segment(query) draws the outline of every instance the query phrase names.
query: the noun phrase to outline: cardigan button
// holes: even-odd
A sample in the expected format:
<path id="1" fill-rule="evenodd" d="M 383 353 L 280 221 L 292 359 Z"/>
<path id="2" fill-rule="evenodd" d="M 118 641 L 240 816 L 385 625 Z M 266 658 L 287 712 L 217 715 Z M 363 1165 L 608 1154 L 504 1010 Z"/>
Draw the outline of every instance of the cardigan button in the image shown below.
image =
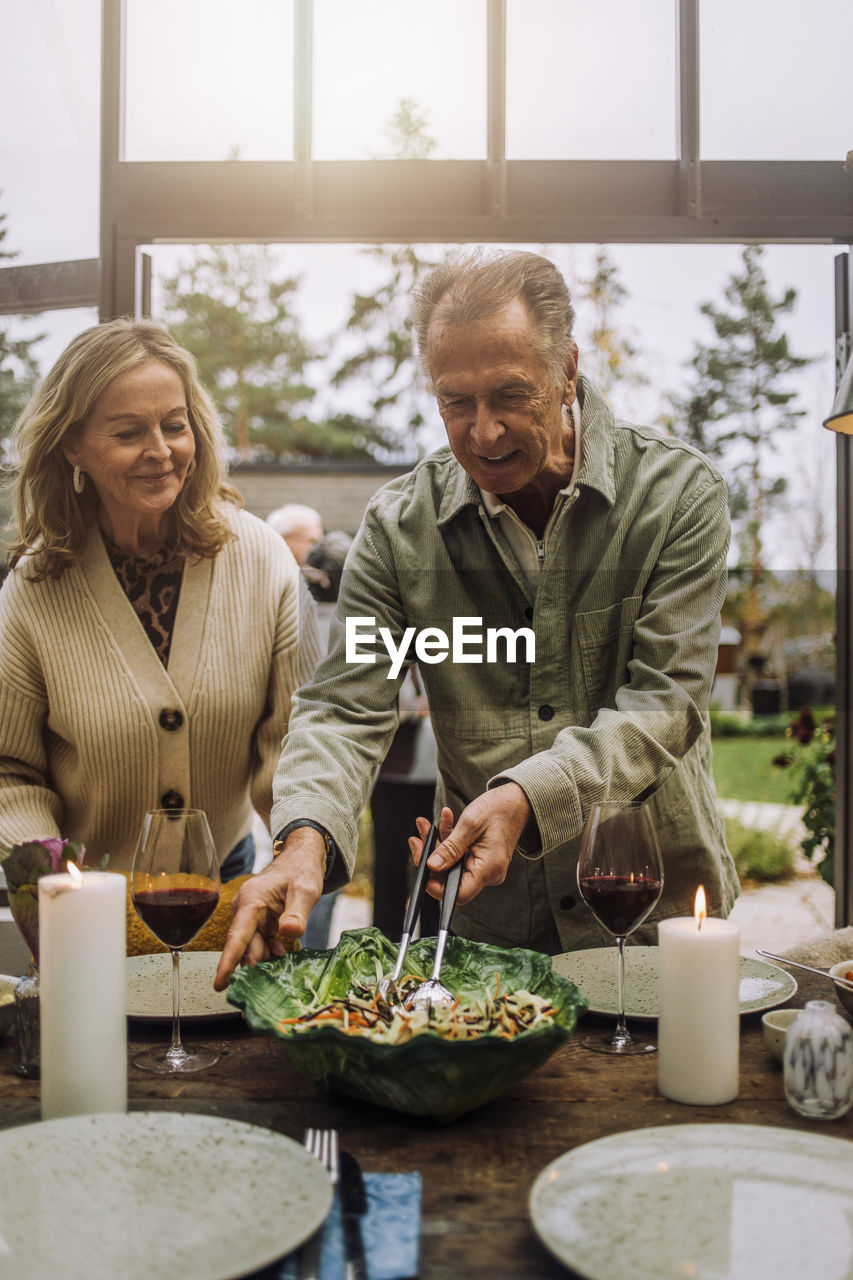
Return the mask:
<path id="1" fill-rule="evenodd" d="M 549 721 L 554 717 L 555 713 L 554 708 L 548 704 L 544 704 L 538 708 L 538 716 L 541 721 Z"/>
<path id="2" fill-rule="evenodd" d="M 176 731 L 182 726 L 184 717 L 181 711 L 175 708 L 163 708 L 160 713 L 159 718 L 159 724 L 164 730 L 171 731 Z"/>
<path id="3" fill-rule="evenodd" d="M 524 609 L 525 618 L 529 621 L 533 621 L 534 612 L 533 608 L 528 606 Z"/>
<path id="4" fill-rule="evenodd" d="M 172 789 L 163 794 L 161 798 L 161 804 L 164 809 L 169 810 L 177 810 L 183 808 L 185 803 L 183 796 L 179 793 Z"/>
<path id="5" fill-rule="evenodd" d="M 559 902 L 560 909 L 567 911 L 572 909 L 575 905 L 576 899 L 570 895 L 564 895 Z"/>

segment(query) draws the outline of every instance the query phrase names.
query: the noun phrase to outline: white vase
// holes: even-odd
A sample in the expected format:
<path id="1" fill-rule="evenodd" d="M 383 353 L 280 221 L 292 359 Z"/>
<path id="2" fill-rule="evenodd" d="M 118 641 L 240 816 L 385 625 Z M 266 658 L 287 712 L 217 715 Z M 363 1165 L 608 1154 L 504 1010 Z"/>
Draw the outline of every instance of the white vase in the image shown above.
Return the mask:
<path id="1" fill-rule="evenodd" d="M 817 1119 L 834 1119 L 844 1115 L 853 1106 L 853 1030 L 828 1001 L 809 1001 L 787 1030 L 783 1060 L 785 1092 L 790 1105 L 801 1115 Z"/>

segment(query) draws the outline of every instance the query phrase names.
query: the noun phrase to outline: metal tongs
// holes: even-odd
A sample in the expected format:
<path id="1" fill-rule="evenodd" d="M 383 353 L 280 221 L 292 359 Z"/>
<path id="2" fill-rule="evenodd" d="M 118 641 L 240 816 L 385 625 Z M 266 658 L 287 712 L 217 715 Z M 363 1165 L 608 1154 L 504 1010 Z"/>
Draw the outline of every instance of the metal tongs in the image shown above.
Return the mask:
<path id="1" fill-rule="evenodd" d="M 464 856 L 446 872 L 444 893 L 441 907 L 434 965 L 431 977 L 422 983 L 406 998 L 405 1005 L 407 1009 L 419 1008 L 428 1010 L 437 1005 L 448 1005 L 453 1003 L 455 997 L 439 980 L 440 973 L 450 925 L 455 906 L 465 861 Z"/>
<path id="2" fill-rule="evenodd" d="M 439 840 L 438 828 L 432 823 L 427 836 L 404 919 L 402 935 L 396 960 L 392 973 L 383 977 L 378 984 L 378 995 L 392 1006 L 402 1006 L 402 999 L 397 986 L 415 926 L 419 917 L 429 872 L 427 862 Z"/>

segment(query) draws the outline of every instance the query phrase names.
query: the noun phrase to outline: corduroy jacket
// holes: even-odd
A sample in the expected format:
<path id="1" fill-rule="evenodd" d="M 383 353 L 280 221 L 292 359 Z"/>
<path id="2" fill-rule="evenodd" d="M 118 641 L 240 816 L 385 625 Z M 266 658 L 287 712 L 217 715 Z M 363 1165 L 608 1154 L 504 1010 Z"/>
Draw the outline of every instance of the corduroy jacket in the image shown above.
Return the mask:
<path id="1" fill-rule="evenodd" d="M 563 950 L 602 943 L 602 932 L 578 897 L 576 875 L 579 840 L 590 805 L 600 799 L 649 798 L 664 856 L 665 884 L 661 903 L 638 938 L 654 941 L 654 920 L 691 911 L 696 887 L 703 883 L 712 913 L 727 915 L 737 894 L 737 881 L 714 791 L 708 712 L 725 588 L 729 524 L 725 485 L 717 470 L 691 446 L 653 430 L 616 420 L 595 386 L 581 376 L 581 461 L 575 484 L 561 495 L 534 596 L 472 480 L 445 447 L 379 491 L 370 503 L 347 562 L 328 656 L 298 695 L 274 786 L 273 828 L 279 830 L 296 817 L 308 817 L 328 828 L 351 869 L 357 842 L 357 821 L 377 763 L 386 751 L 396 724 L 396 695 L 403 673 L 390 680 L 391 659 L 381 639 L 373 647 L 374 663 L 347 661 L 346 619 L 357 619 L 361 635 L 386 626 L 398 647 L 406 627 L 437 628 L 450 636 L 456 619 L 479 619 L 484 642 L 437 661 L 418 660 L 437 743 L 440 778 L 437 805 L 448 804 L 455 814 L 485 789 L 512 778 L 525 790 L 534 814 L 503 885 L 489 887 L 454 916 L 455 932 L 508 945 L 536 944 L 535 899 L 545 893 Z M 536 654 L 518 637 L 514 654 L 498 634 L 495 661 L 487 661 L 486 633 L 532 629 Z M 371 647 L 351 640 L 350 656 Z"/>

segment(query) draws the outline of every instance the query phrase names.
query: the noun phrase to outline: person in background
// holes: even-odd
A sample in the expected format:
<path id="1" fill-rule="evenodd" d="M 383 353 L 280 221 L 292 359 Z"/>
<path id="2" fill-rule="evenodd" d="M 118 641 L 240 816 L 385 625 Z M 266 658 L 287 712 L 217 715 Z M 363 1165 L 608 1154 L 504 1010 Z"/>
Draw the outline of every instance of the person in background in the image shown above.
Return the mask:
<path id="1" fill-rule="evenodd" d="M 374 846 L 374 888 L 373 921 L 391 941 L 400 941 L 404 914 L 414 870 L 408 852 L 408 839 L 417 833 L 417 817 L 433 813 L 437 776 L 436 751 L 427 702 L 417 666 L 412 664 L 400 688 L 398 703 L 399 725 L 387 754 L 379 768 L 370 799 Z M 431 936 L 438 932 L 439 906 L 435 899 L 426 894 L 421 902 L 420 936 Z"/>
<path id="2" fill-rule="evenodd" d="M 265 523 L 242 510 L 242 496 L 225 480 L 225 438 L 213 404 L 199 381 L 194 358 L 153 322 L 121 319 L 88 329 L 72 341 L 38 387 L 15 429 L 17 532 L 0 598 L 0 858 L 14 843 L 37 836 L 59 835 L 84 842 L 91 866 L 108 853 L 110 869 L 129 869 L 144 813 L 152 808 L 198 807 L 208 816 L 225 880 L 253 870 L 252 807 L 269 823 L 273 777 L 296 688 L 311 674 L 319 654 L 316 620 L 291 551 Z"/>
<path id="3" fill-rule="evenodd" d="M 351 536 L 344 532 L 335 530 L 325 534 L 308 552 L 302 572 L 316 606 L 321 657 L 327 652 L 329 645 L 330 629 L 338 598 L 346 555 L 352 542 Z M 331 921 L 338 890 L 322 894 L 310 914 L 302 940 L 303 946 L 323 950 L 328 946 Z"/>
<path id="4" fill-rule="evenodd" d="M 299 937 L 319 892 L 343 882 L 353 865 L 358 815 L 398 723 L 397 696 L 407 668 L 418 657 L 437 745 L 440 843 L 430 858 L 429 893 L 441 897 L 445 871 L 465 857 L 453 932 L 473 940 L 553 954 L 601 944 L 599 927 L 577 893 L 576 872 L 582 831 L 591 806 L 605 798 L 647 802 L 660 839 L 665 873 L 660 905 L 635 938 L 653 942 L 657 919 L 690 913 L 697 884 L 704 884 L 710 914 L 727 916 L 739 889 L 713 784 L 709 706 L 725 591 L 729 526 L 726 487 L 717 469 L 695 449 L 672 436 L 617 418 L 579 364 L 569 289 L 554 264 L 533 252 L 473 252 L 449 260 L 425 277 L 414 300 L 414 329 L 449 442 L 372 498 L 347 561 L 338 618 L 369 619 L 376 639 L 362 662 L 347 654 L 345 626 L 337 625 L 331 652 L 299 697 L 276 777 L 273 817 L 278 855 L 266 871 L 242 887 L 215 981 L 221 988 L 236 965 L 280 952 L 283 937 Z M 449 642 L 459 619 L 480 624 L 480 639 L 457 656 Z M 448 638 L 444 653 L 435 654 L 436 632 Z M 411 840 L 412 855 L 421 857 L 421 840 Z"/>
<path id="5" fill-rule="evenodd" d="M 323 525 L 321 516 L 314 508 L 300 504 L 286 504 L 267 515 L 266 523 L 284 539 L 294 556 L 298 565 L 302 568 L 310 551 L 323 537 Z"/>
<path id="6" fill-rule="evenodd" d="M 310 549 L 302 566 L 302 573 L 316 606 L 322 657 L 328 652 L 331 624 L 339 594 L 346 556 L 352 543 L 352 537 L 343 531 L 333 530 L 326 534 Z"/>

